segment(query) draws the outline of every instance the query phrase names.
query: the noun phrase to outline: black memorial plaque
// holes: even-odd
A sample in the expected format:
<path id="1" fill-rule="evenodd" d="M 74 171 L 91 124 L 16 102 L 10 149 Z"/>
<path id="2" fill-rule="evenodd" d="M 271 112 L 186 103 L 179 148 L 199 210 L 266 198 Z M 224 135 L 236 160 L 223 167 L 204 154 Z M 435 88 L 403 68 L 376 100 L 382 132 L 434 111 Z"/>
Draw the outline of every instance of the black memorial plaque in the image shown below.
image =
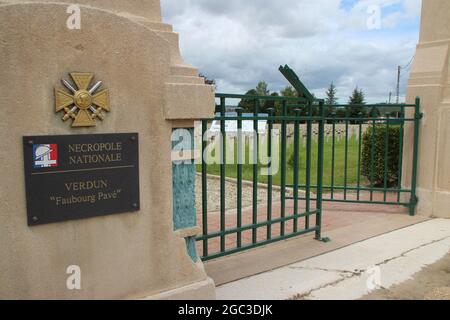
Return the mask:
<path id="1" fill-rule="evenodd" d="M 62 136 L 39 136 L 23 138 L 28 222 L 29 226 L 122 213 L 135 212 L 140 209 L 139 188 L 139 148 L 138 133 L 131 134 L 72 135 Z"/>

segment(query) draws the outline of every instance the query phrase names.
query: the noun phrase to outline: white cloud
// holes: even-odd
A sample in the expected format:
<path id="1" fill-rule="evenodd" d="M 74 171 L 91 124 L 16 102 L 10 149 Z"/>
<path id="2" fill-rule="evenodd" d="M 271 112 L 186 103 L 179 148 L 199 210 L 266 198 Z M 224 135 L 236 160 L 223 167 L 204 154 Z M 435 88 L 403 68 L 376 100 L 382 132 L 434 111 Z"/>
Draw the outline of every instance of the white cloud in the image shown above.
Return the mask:
<path id="1" fill-rule="evenodd" d="M 390 91 L 395 91 L 396 66 L 407 64 L 413 54 L 418 37 L 417 25 L 420 12 L 420 0 L 361 0 L 349 10 L 343 10 L 340 0 L 246 0 L 162 0 L 163 16 L 165 21 L 174 25 L 175 30 L 180 33 L 182 53 L 187 61 L 198 68 L 209 77 L 217 80 L 219 92 L 242 93 L 254 87 L 259 80 L 266 80 L 273 91 L 277 91 L 288 84 L 277 70 L 280 64 L 288 64 L 297 72 L 308 87 L 320 96 L 331 81 L 337 85 L 342 102 L 346 102 L 347 98 L 356 85 L 363 88 L 371 102 L 386 101 Z M 373 4 L 382 6 L 382 30 L 367 30 L 367 6 Z M 406 85 L 406 75 L 402 82 L 403 92 Z"/>

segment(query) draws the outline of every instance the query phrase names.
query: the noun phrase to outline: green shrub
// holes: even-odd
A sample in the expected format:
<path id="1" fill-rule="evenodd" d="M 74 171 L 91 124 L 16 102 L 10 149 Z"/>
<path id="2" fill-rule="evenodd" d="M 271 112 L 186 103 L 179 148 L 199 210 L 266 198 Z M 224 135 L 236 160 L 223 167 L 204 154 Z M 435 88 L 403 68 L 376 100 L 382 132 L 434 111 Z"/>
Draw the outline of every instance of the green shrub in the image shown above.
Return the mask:
<path id="1" fill-rule="evenodd" d="M 384 185 L 385 181 L 385 169 L 386 141 L 387 125 L 376 125 L 375 127 L 371 127 L 364 133 L 363 138 L 361 172 L 373 185 L 379 187 Z M 388 154 L 387 177 L 387 183 L 388 187 L 397 186 L 399 178 L 398 172 L 399 170 L 400 142 L 400 126 L 396 125 L 389 126 L 388 139 Z M 373 150 L 373 174 L 371 173 L 372 163 L 372 148 Z M 374 141 L 374 147 L 371 146 Z"/>

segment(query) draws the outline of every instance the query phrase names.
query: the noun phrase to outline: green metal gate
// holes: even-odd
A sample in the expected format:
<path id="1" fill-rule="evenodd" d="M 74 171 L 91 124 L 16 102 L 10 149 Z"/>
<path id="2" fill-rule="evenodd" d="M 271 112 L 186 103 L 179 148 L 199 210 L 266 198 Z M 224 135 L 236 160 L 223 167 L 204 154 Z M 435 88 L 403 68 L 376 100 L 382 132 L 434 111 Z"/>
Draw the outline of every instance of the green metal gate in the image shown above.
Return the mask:
<path id="1" fill-rule="evenodd" d="M 326 112 L 325 118 L 327 139 L 324 145 L 327 161 L 322 167 L 326 179 L 320 187 L 314 184 L 298 186 L 301 188 L 315 191 L 318 187 L 322 188 L 322 201 L 329 202 L 404 206 L 408 208 L 410 215 L 414 215 L 418 200 L 416 194 L 418 154 L 420 121 L 423 117 L 420 108 L 420 99 L 416 98 L 415 104 L 340 105 L 325 106 Z M 412 149 L 413 158 L 411 163 L 404 163 L 403 156 L 405 147 Z M 409 144 L 405 144 L 405 127 L 413 131 L 413 138 Z M 308 128 L 308 137 L 311 133 L 311 128 Z M 407 183 L 403 180 L 406 174 Z"/>
<path id="2" fill-rule="evenodd" d="M 299 130 L 300 122 L 316 123 L 323 128 L 324 119 L 320 117 L 299 116 L 295 114 L 289 116 L 288 103 L 303 104 L 309 103 L 303 98 L 259 97 L 217 94 L 220 101 L 220 115 L 212 119 L 202 119 L 202 137 L 207 135 L 208 127 L 212 120 L 220 122 L 220 133 L 214 137 L 220 140 L 220 161 L 218 165 L 220 173 L 220 208 L 216 214 L 210 214 L 208 207 L 208 173 L 207 156 L 202 156 L 202 219 L 201 223 L 203 234 L 196 240 L 202 242 L 202 260 L 208 260 L 289 238 L 308 233 L 314 233 L 317 239 L 321 239 L 321 198 L 320 193 L 314 203 L 311 198 L 304 199 L 304 210 L 300 210 L 299 187 L 294 188 L 292 208 L 288 208 L 286 189 L 287 139 L 287 126 L 290 122 L 296 127 L 295 140 L 299 143 Z M 238 156 L 250 147 L 244 141 L 242 127 L 244 121 L 252 121 L 256 133 L 259 121 L 267 121 L 268 125 L 267 138 L 267 157 L 273 157 L 274 150 L 274 124 L 281 126 L 281 132 L 279 136 L 281 148 L 280 153 L 280 173 L 281 185 L 279 203 L 274 209 L 274 203 L 278 201 L 273 198 L 274 176 L 269 174 L 265 178 L 267 195 L 263 200 L 259 196 L 261 175 L 260 170 L 263 166 L 259 160 L 250 165 L 246 165 L 243 161 L 236 161 L 236 164 L 226 164 L 227 143 L 231 143 L 225 128 L 226 121 L 237 121 L 238 132 L 233 146 Z M 238 110 L 237 117 L 226 117 L 226 111 L 227 99 L 248 99 L 254 102 L 254 115 L 250 117 L 242 117 L 242 110 Z M 251 208 L 243 208 L 243 171 L 251 166 L 251 175 L 252 179 L 251 190 L 252 199 Z M 236 176 L 236 209 L 230 213 L 226 206 L 226 200 L 230 192 L 226 187 L 227 181 L 226 176 L 233 171 L 232 176 Z M 270 101 L 276 101 L 282 104 L 283 115 L 275 115 L 272 108 L 268 110 L 268 117 L 260 117 L 260 103 Z M 323 162 L 321 158 L 323 134 L 319 134 L 319 142 L 315 148 L 318 154 L 317 167 L 321 167 Z M 252 141 L 253 150 L 258 153 L 261 145 L 260 136 L 256 136 Z M 318 169 L 317 180 L 318 189 L 321 190 L 322 170 Z M 209 139 L 204 139 L 201 154 L 205 155 Z M 310 152 L 314 146 L 309 144 Z M 323 110 L 323 102 L 320 106 Z M 266 167 L 272 164 L 268 163 Z"/>
<path id="3" fill-rule="evenodd" d="M 286 66 L 279 69 L 297 91 L 300 97 L 253 96 L 226 94 L 217 94 L 216 98 L 220 101 L 217 115 L 210 119 L 202 119 L 201 123 L 201 164 L 197 166 L 201 174 L 201 187 L 202 199 L 199 223 L 203 233 L 196 238 L 204 261 L 209 260 L 305 234 L 314 233 L 316 239 L 324 241 L 321 232 L 324 201 L 408 206 L 413 216 L 417 202 L 416 191 L 417 155 L 421 114 L 419 98 L 414 105 L 340 105 L 326 106 L 323 101 L 314 98 L 291 69 Z M 407 172 L 410 183 L 409 189 L 403 186 L 404 169 L 403 152 L 405 147 L 413 148 L 413 163 L 408 166 L 412 170 Z M 230 106 L 236 106 L 236 101 L 246 101 L 247 110 L 251 106 L 250 114 L 238 107 L 234 114 L 226 113 Z M 406 145 L 404 140 L 405 126 L 413 126 L 414 137 L 411 145 Z M 216 144 L 217 154 L 211 152 L 219 161 L 211 164 L 207 155 L 212 144 Z M 220 191 L 215 200 L 211 198 L 211 183 L 217 184 Z M 267 121 L 267 132 L 260 133 L 259 121 Z M 243 128 L 253 124 L 253 132 L 250 138 Z M 235 132 L 226 129 L 229 122 L 237 125 Z M 212 121 L 219 125 L 216 132 L 211 134 Z M 246 158 L 247 153 L 254 154 L 250 164 Z M 262 152 L 265 156 L 265 162 L 257 155 Z M 351 135 L 351 129 L 356 129 L 356 137 Z M 250 204 L 245 200 L 251 195 Z M 216 209 L 211 205 L 219 202 Z M 262 174 L 264 168 L 267 174 Z"/>

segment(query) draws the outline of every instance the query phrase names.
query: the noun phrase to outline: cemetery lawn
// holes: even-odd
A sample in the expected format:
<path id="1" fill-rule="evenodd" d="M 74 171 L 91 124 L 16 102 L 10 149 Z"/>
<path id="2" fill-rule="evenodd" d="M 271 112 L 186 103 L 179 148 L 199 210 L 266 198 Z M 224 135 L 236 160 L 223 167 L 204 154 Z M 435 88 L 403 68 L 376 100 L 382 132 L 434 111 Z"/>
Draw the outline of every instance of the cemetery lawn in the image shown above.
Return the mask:
<path id="1" fill-rule="evenodd" d="M 348 139 L 347 165 L 347 186 L 357 185 L 358 181 L 358 163 L 359 143 L 357 137 L 352 137 Z M 335 144 L 334 181 L 334 186 L 344 186 L 345 182 L 345 139 L 336 139 Z M 324 151 L 324 170 L 323 185 L 332 185 L 332 149 L 332 139 L 326 137 Z M 287 147 L 286 170 L 286 183 L 292 186 L 294 179 L 293 156 L 294 149 L 293 141 L 289 142 Z M 299 185 L 306 185 L 306 142 L 300 141 L 299 164 Z M 311 165 L 311 181 L 312 185 L 316 185 L 317 179 L 317 164 L 318 146 L 317 141 L 313 140 L 312 144 Z M 248 155 L 249 148 L 246 144 L 246 163 L 242 166 L 243 180 L 253 181 L 253 165 L 249 164 Z M 237 164 L 226 165 L 226 176 L 230 178 L 237 178 Z M 207 174 L 220 175 L 220 165 L 216 164 L 207 165 Z M 268 175 L 261 175 L 261 168 L 265 168 L 268 166 L 260 165 L 258 171 L 258 183 L 268 183 Z M 280 156 L 278 173 L 273 178 L 273 185 L 281 185 L 281 156 Z M 360 176 L 360 182 L 362 186 L 369 184 L 365 176 Z M 197 171 L 201 173 L 201 165 L 197 165 Z"/>

